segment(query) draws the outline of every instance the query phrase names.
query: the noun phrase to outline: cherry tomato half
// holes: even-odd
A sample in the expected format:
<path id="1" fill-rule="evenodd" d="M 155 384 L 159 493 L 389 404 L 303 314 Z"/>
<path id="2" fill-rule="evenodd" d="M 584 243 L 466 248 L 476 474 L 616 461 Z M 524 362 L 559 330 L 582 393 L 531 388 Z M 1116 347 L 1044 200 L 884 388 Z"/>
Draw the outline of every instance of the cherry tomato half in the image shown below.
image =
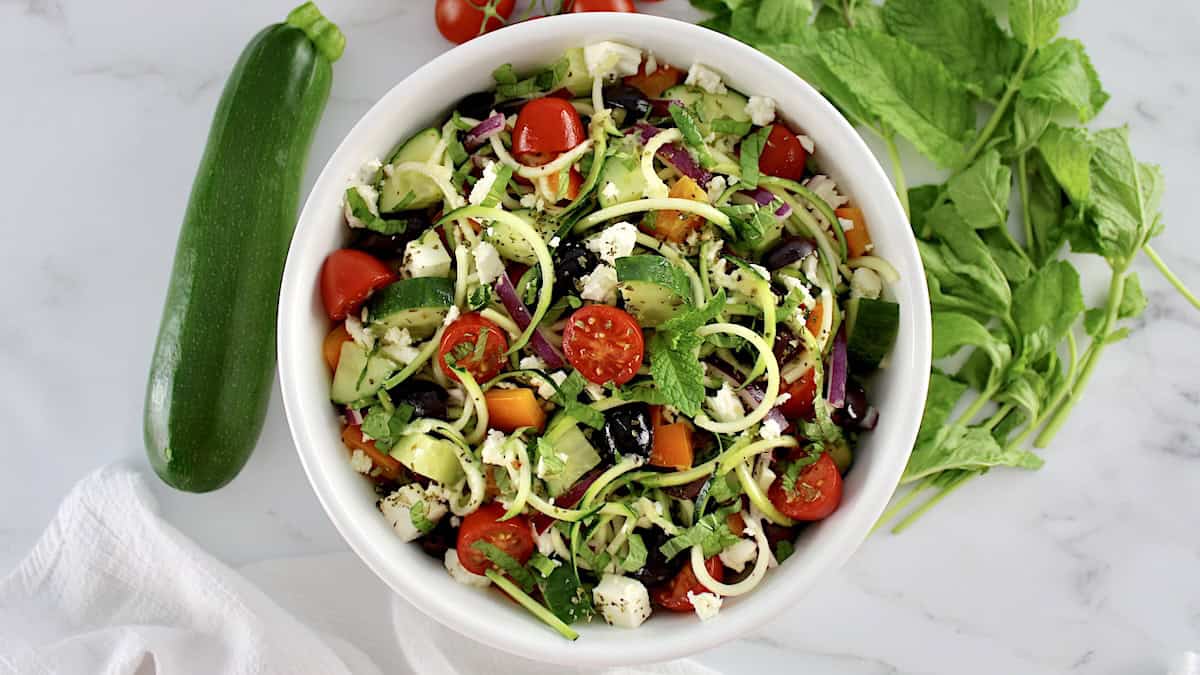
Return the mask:
<path id="1" fill-rule="evenodd" d="M 631 0 L 573 0 L 570 11 L 574 13 L 587 12 L 637 12 Z"/>
<path id="2" fill-rule="evenodd" d="M 795 134 L 781 124 L 773 124 L 759 159 L 759 168 L 762 173 L 769 175 L 798 181 L 802 178 L 807 160 L 807 153 Z"/>
<path id="3" fill-rule="evenodd" d="M 652 591 L 651 596 L 654 603 L 668 610 L 678 612 L 691 612 L 694 608 L 692 603 L 687 596 L 689 592 L 698 594 L 711 591 L 700 583 L 692 569 L 690 558 L 672 580 L 659 586 Z M 724 568 L 718 557 L 715 556 L 704 561 L 706 570 L 716 581 L 724 582 Z"/>
<path id="4" fill-rule="evenodd" d="M 323 303 L 327 313 L 332 320 L 340 321 L 358 310 L 373 291 L 394 281 L 395 275 L 385 264 L 367 253 L 352 249 L 340 249 L 329 255 L 323 264 L 320 279 L 320 286 Z"/>
<path id="5" fill-rule="evenodd" d="M 786 490 L 783 484 L 784 476 L 780 475 L 770 487 L 768 491 L 768 496 L 773 505 L 785 515 L 795 520 L 804 521 L 820 520 L 832 514 L 840 504 L 843 491 L 843 482 L 837 467 L 829 453 L 823 453 L 815 463 L 803 468 L 798 475 L 792 491 Z"/>
<path id="6" fill-rule="evenodd" d="M 584 142 L 586 136 L 580 117 L 570 102 L 555 97 L 546 97 L 529 101 L 520 110 L 513 130 L 512 153 L 517 159 L 530 165 L 544 164 L 552 159 L 555 155 L 569 150 Z"/>
<path id="7" fill-rule="evenodd" d="M 634 377 L 642 363 L 644 352 L 644 341 L 640 325 L 630 314 L 618 308 L 606 305 L 598 304 L 583 307 L 572 314 L 564 328 L 562 347 L 567 360 L 574 367 L 587 379 L 597 384 L 604 384 L 611 381 L 618 385 L 622 385 Z"/>
<path id="8" fill-rule="evenodd" d="M 795 381 L 783 388 L 780 395 L 788 394 L 788 399 L 779 405 L 780 410 L 788 420 L 802 419 L 807 420 L 812 420 L 814 415 L 814 400 L 816 392 L 816 387 L 813 370 L 811 368 Z"/>
<path id="9" fill-rule="evenodd" d="M 473 546 L 476 541 L 485 541 L 495 546 L 522 564 L 530 558 L 535 548 L 535 544 L 529 522 L 524 516 L 518 515 L 506 521 L 498 521 L 507 511 L 497 503 L 490 503 L 464 517 L 459 530 L 456 547 L 460 562 L 467 570 L 474 574 L 484 574 L 486 570 L 495 566 L 484 553 Z"/>
<path id="10" fill-rule="evenodd" d="M 437 0 L 435 8 L 435 20 L 440 33 L 447 39 L 457 44 L 461 44 L 477 36 L 483 32 L 489 32 L 502 26 L 504 22 L 496 16 L 490 16 L 484 26 L 484 10 L 489 4 L 489 0 Z M 516 0 L 498 0 L 494 7 L 495 13 L 506 20 L 511 16 Z"/>
<path id="11" fill-rule="evenodd" d="M 439 346 L 438 359 L 439 364 L 444 373 L 453 380 L 458 381 L 458 374 L 450 366 L 446 356 L 453 355 L 456 367 L 467 370 L 477 382 L 481 383 L 494 377 L 502 371 L 505 363 L 504 354 L 508 349 L 507 337 L 498 326 L 475 313 L 467 313 L 451 323 L 444 332 Z M 480 346 L 481 336 L 483 340 Z"/>

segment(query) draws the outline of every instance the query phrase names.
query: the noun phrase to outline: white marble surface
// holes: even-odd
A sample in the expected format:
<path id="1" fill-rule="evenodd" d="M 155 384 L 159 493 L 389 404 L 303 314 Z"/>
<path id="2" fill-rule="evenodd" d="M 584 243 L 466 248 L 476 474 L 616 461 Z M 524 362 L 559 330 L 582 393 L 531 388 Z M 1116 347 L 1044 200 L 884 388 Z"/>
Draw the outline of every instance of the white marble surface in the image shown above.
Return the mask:
<path id="1" fill-rule="evenodd" d="M 243 44 L 258 28 L 284 16 L 294 0 L 167 2 L 148 0 L 0 0 L 0 190 L 6 215 L 0 264 L 0 442 L 6 462 L 0 480 L 0 568 L 7 568 L 30 546 L 71 484 L 95 467 L 118 459 L 144 466 L 140 421 L 144 381 L 180 219 L 220 86 Z M 1106 352 L 1086 397 L 1037 474 L 998 473 L 965 488 L 902 537 L 872 537 L 845 568 L 763 631 L 704 654 L 702 660 L 721 669 L 834 673 L 1162 673 L 1172 655 L 1200 644 L 1200 320 L 1143 261 L 1138 262 L 1152 305 L 1129 339 Z M 1090 2 L 1065 22 L 1065 31 L 1084 40 L 1112 98 L 1099 122 L 1130 124 L 1137 153 L 1165 169 L 1167 233 L 1157 244 L 1180 274 L 1200 286 L 1199 213 L 1200 91 L 1200 11 L 1193 2 L 1145 0 L 1138 3 Z M 235 565 L 280 556 L 342 550 L 343 544 L 312 495 L 296 458 L 276 396 L 258 452 L 235 483 L 212 495 L 188 495 L 158 488 L 168 519 L 216 554 Z M 336 67 L 334 92 L 313 149 L 308 183 L 354 120 L 393 83 L 448 46 L 433 30 L 432 3 L 422 0 L 324 1 L 321 6 L 347 33 L 349 49 Z M 685 18 L 693 16 L 683 0 L 668 0 L 653 9 Z"/>

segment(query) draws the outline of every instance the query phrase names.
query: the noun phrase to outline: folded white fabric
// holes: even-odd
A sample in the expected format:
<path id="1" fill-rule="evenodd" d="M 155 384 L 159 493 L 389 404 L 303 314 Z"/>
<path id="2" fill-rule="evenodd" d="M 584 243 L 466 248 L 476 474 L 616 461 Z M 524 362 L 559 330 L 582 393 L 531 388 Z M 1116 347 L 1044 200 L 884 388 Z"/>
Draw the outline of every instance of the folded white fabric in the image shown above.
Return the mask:
<path id="1" fill-rule="evenodd" d="M 436 624 L 392 593 L 350 553 L 256 563 L 238 573 L 207 554 L 157 515 L 157 504 L 138 473 L 116 465 L 95 471 L 74 488 L 30 555 L 0 585 L 0 672 L 26 674 L 110 673 L 115 675 L 251 673 L 322 674 L 400 672 L 443 675 L 498 672 L 494 652 Z M 688 660 L 640 669 L 621 669 L 619 673 L 709 674 L 714 672 Z M 573 672 L 560 667 L 545 666 L 505 655 L 506 671 L 532 674 Z"/>

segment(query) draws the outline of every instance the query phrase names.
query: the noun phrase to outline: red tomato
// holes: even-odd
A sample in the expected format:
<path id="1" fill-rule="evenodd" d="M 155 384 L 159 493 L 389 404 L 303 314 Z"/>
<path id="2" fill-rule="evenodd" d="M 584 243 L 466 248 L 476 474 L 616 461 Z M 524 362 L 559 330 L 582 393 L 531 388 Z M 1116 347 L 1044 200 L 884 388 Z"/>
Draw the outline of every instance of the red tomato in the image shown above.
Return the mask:
<path id="1" fill-rule="evenodd" d="M 512 134 L 512 153 L 517 159 L 530 165 L 545 164 L 558 154 L 574 148 L 586 139 L 586 134 L 579 115 L 569 102 L 559 98 L 548 97 L 530 100 L 520 110 Z"/>
<path id="2" fill-rule="evenodd" d="M 504 354 L 508 349 L 507 339 L 502 330 L 495 324 L 483 318 L 478 313 L 468 313 L 455 320 L 444 332 L 439 346 L 438 361 L 443 372 L 453 380 L 458 381 L 458 375 L 450 366 L 446 358 L 448 354 L 454 354 L 456 367 L 469 371 L 476 381 L 481 383 L 494 377 L 502 371 L 505 363 Z M 477 350 L 480 337 L 486 332 L 482 350 Z"/>
<path id="3" fill-rule="evenodd" d="M 612 381 L 619 386 L 632 379 L 641 365 L 644 353 L 644 343 L 641 327 L 631 315 L 621 309 L 607 305 L 597 304 L 583 307 L 572 314 L 563 332 L 562 347 L 567 360 L 587 379 L 600 385 Z"/>
<path id="4" fill-rule="evenodd" d="M 340 321 L 358 310 L 373 291 L 394 281 L 395 275 L 385 264 L 367 253 L 352 249 L 340 249 L 329 255 L 322 266 L 320 281 L 321 294 L 326 312 L 333 321 Z"/>
<path id="5" fill-rule="evenodd" d="M 489 503 L 463 518 L 457 537 L 456 548 L 460 562 L 467 570 L 475 574 L 484 574 L 487 569 L 496 567 L 482 552 L 472 546 L 477 541 L 485 541 L 495 546 L 512 557 L 519 563 L 524 564 L 532 555 L 535 545 L 529 522 L 524 516 L 519 515 L 502 522 L 498 521 L 507 511 L 497 503 Z"/>
<path id="6" fill-rule="evenodd" d="M 687 596 L 689 592 L 696 594 L 710 592 L 696 577 L 689 559 L 683 567 L 672 580 L 663 584 L 652 591 L 651 596 L 654 603 L 668 610 L 678 612 L 691 612 L 694 608 L 692 603 Z M 724 568 L 717 555 L 704 561 L 707 572 L 717 581 L 724 582 Z M 690 552 L 682 554 L 690 557 Z"/>
<path id="7" fill-rule="evenodd" d="M 445 38 L 457 44 L 461 44 L 477 36 L 483 32 L 489 32 L 505 24 L 499 16 L 506 20 L 511 16 L 516 0 L 497 0 L 494 10 L 498 16 L 490 16 L 484 26 L 484 10 L 489 4 L 488 0 L 436 0 L 435 18 L 438 29 Z"/>
<path id="8" fill-rule="evenodd" d="M 802 178 L 807 160 L 807 153 L 796 136 L 782 124 L 774 124 L 759 158 L 759 168 L 761 172 L 769 175 L 798 181 Z"/>
<path id="9" fill-rule="evenodd" d="M 788 394 L 789 398 L 779 407 L 785 418 L 789 420 L 801 419 L 810 420 L 814 417 L 814 401 L 816 390 L 813 370 L 810 369 L 795 381 L 781 389 L 780 395 Z"/>
<path id="10" fill-rule="evenodd" d="M 834 461 L 829 453 L 823 453 L 815 463 L 803 468 L 797 478 L 790 495 L 783 485 L 784 476 L 778 477 L 768 490 L 768 496 L 773 505 L 785 515 L 795 520 L 806 521 L 821 520 L 835 511 L 839 505 L 842 497 L 843 485 L 841 476 Z"/>
<path id="11" fill-rule="evenodd" d="M 575 13 L 584 12 L 637 12 L 631 0 L 573 0 L 570 11 Z"/>

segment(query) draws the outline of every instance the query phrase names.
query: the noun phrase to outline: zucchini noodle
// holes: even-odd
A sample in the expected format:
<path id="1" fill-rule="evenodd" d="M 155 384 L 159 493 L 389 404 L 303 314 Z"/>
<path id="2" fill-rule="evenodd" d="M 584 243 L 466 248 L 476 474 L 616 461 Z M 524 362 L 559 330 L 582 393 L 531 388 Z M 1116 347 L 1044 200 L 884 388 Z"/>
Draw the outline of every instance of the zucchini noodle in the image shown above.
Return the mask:
<path id="1" fill-rule="evenodd" d="M 699 336 L 704 337 L 720 333 L 732 334 L 745 340 L 758 350 L 766 366 L 767 381 L 766 390 L 762 400 L 757 407 L 740 420 L 732 422 L 715 422 L 704 412 L 700 412 L 694 419 L 695 425 L 714 433 L 725 434 L 739 433 L 759 422 L 768 414 L 774 404 L 779 392 L 780 380 L 779 368 L 771 347 L 758 334 L 743 326 L 727 323 L 719 323 L 703 326 L 696 331 Z"/>
<path id="2" fill-rule="evenodd" d="M 709 251 L 719 251 L 722 242 L 711 240 L 701 244 L 698 261 L 699 267 L 699 274 L 705 296 L 705 303 L 713 296 L 712 283 L 710 279 L 710 258 L 716 257 Z"/>
<path id="3" fill-rule="evenodd" d="M 555 506 L 539 496 L 534 492 L 530 492 L 527 501 L 534 509 L 559 521 L 574 523 L 597 514 L 605 514 L 618 515 L 622 513 L 620 505 L 607 503 L 597 508 L 583 509 L 573 509 Z"/>
<path id="4" fill-rule="evenodd" d="M 629 201 L 599 210 L 580 220 L 573 228 L 577 234 L 603 222 L 618 217 L 639 212 L 661 210 L 674 210 L 687 212 L 702 216 L 722 228 L 728 230 L 730 223 L 728 216 L 709 204 L 688 199 L 666 197 L 668 198 L 651 198 Z"/>
<path id="5" fill-rule="evenodd" d="M 609 542 L 606 551 L 611 555 L 615 557 L 617 553 L 624 545 L 627 541 L 629 536 L 633 531 L 636 525 L 637 516 L 626 512 L 624 521 L 620 527 Z"/>
<path id="6" fill-rule="evenodd" d="M 728 451 L 721 456 L 714 475 L 723 476 L 747 460 L 765 452 L 784 447 L 798 447 L 799 443 L 793 436 L 782 436 L 775 439 L 761 440 L 750 444 L 742 448 Z"/>
<path id="7" fill-rule="evenodd" d="M 456 430 L 461 432 L 466 428 L 473 416 L 475 407 L 474 399 L 468 395 L 464 400 L 463 406 L 459 418 L 450 425 Z"/>
<path id="8" fill-rule="evenodd" d="M 382 386 L 383 390 L 391 389 L 404 381 L 420 370 L 432 356 L 439 346 L 445 326 L 439 326 L 434 336 L 421 347 L 415 359 L 409 363 L 397 373 L 389 378 Z M 433 368 L 435 373 L 440 372 L 440 368 Z"/>
<path id="9" fill-rule="evenodd" d="M 657 152 L 661 147 L 669 143 L 682 140 L 682 133 L 677 129 L 669 129 L 660 132 L 647 141 L 642 151 L 640 162 L 641 172 L 646 182 L 646 186 L 643 193 L 645 197 L 653 199 L 660 199 L 669 197 L 669 188 L 658 176 L 654 169 L 654 159 Z"/>
<path id="10" fill-rule="evenodd" d="M 776 299 L 770 287 L 769 279 L 762 279 L 760 283 L 755 283 L 755 298 L 761 306 L 763 317 L 763 339 L 766 345 L 774 345 L 777 329 L 776 322 Z M 739 389 L 743 389 L 751 383 L 758 379 L 766 368 L 765 357 L 766 352 L 761 352 L 749 375 L 745 377 L 744 382 Z"/>
<path id="11" fill-rule="evenodd" d="M 736 466 L 734 470 L 744 491 L 752 504 L 770 520 L 776 524 L 786 526 L 794 525 L 795 521 L 778 511 L 751 474 L 748 462 L 744 462 Z"/>
<path id="12" fill-rule="evenodd" d="M 852 269 L 865 268 L 875 271 L 888 284 L 893 284 L 900 280 L 900 275 L 888 261 L 878 256 L 866 255 L 849 259 L 847 262 L 848 267 Z"/>
<path id="13" fill-rule="evenodd" d="M 480 312 L 480 316 L 496 324 L 506 332 L 513 339 L 518 339 L 522 332 L 518 324 L 508 316 L 490 307 L 484 309 Z"/>
<path id="14" fill-rule="evenodd" d="M 472 445 L 478 444 L 483 438 L 487 431 L 489 415 L 484 395 L 482 390 L 469 371 L 455 369 L 460 381 L 467 395 L 464 404 L 464 409 L 469 402 L 475 410 L 476 423 L 470 434 L 465 435 L 465 441 Z"/>
<path id="15" fill-rule="evenodd" d="M 447 205 L 452 209 L 463 206 L 466 201 L 456 190 L 450 182 L 453 173 L 442 165 L 426 162 L 403 162 L 398 164 L 385 166 L 385 171 L 389 176 L 398 173 L 414 173 L 422 175 L 432 180 L 442 192 Z"/>
<path id="16" fill-rule="evenodd" d="M 455 284 L 454 301 L 456 306 L 461 307 L 465 304 L 467 289 L 467 282 L 469 271 L 468 251 L 465 246 L 459 245 L 454 250 L 456 275 Z"/>
<path id="17" fill-rule="evenodd" d="M 432 418 L 421 418 L 410 423 L 408 431 L 415 434 L 437 432 L 452 442 L 459 462 L 466 476 L 465 482 L 470 491 L 470 500 L 463 505 L 452 498 L 450 505 L 452 513 L 462 517 L 477 510 L 482 503 L 485 495 L 485 481 L 481 468 L 472 455 L 462 435 L 447 422 Z"/>
<path id="18" fill-rule="evenodd" d="M 839 220 L 834 211 L 827 202 L 805 186 L 797 182 L 788 179 L 771 176 L 763 176 L 760 180 L 761 185 L 778 187 L 789 191 L 797 195 L 809 203 L 829 222 L 829 226 L 838 241 L 841 253 L 839 261 L 844 262 L 849 254 L 844 232 Z"/>
<path id="19" fill-rule="evenodd" d="M 676 249 L 645 233 L 637 232 L 637 243 L 660 253 L 673 264 L 681 268 L 688 278 L 693 291 L 693 301 L 698 307 L 706 303 L 705 287 L 696 271 Z"/>
<path id="20" fill-rule="evenodd" d="M 528 179 L 542 178 L 556 173 L 570 167 L 592 148 L 592 140 L 588 139 L 561 155 L 551 162 L 537 167 L 530 167 L 517 162 L 505 148 L 499 136 L 493 136 L 489 139 L 499 161 L 513 168 L 514 173 Z"/>
<path id="21" fill-rule="evenodd" d="M 705 587 L 716 594 L 727 597 L 742 595 L 752 590 L 761 582 L 765 575 L 771 558 L 768 542 L 760 522 L 756 519 L 752 520 L 749 515 L 744 513 L 743 518 L 753 529 L 755 539 L 757 546 L 757 555 L 755 566 L 750 574 L 744 579 L 734 584 L 725 584 L 713 578 L 707 571 L 701 546 L 696 545 L 691 548 L 691 566 L 697 580 Z"/>
<path id="22" fill-rule="evenodd" d="M 835 278 L 835 270 L 837 266 L 838 257 L 833 245 L 829 240 L 828 235 L 808 210 L 790 195 L 780 193 L 779 197 L 792 208 L 792 214 L 804 227 L 805 233 L 816 240 L 820 254 L 822 264 L 831 278 Z"/>
<path id="23" fill-rule="evenodd" d="M 523 512 L 528 498 L 532 492 L 532 473 L 528 452 L 524 443 L 520 441 L 520 435 L 529 427 L 525 427 L 516 431 L 507 442 L 512 443 L 516 448 L 517 458 L 519 465 L 515 479 L 518 488 L 514 499 L 505 513 L 498 521 L 504 521 L 512 518 Z M 512 478 L 513 469 L 506 463 L 506 468 Z"/>
<path id="24" fill-rule="evenodd" d="M 529 243 L 535 252 L 541 274 L 541 281 L 538 299 L 529 324 L 515 341 L 511 344 L 506 356 L 517 352 L 526 345 L 551 305 L 553 293 L 554 275 L 554 264 L 548 248 L 538 232 L 521 218 L 499 209 L 476 206 L 469 206 L 446 215 L 439 222 L 461 218 L 470 218 L 492 220 L 504 223 Z"/>

